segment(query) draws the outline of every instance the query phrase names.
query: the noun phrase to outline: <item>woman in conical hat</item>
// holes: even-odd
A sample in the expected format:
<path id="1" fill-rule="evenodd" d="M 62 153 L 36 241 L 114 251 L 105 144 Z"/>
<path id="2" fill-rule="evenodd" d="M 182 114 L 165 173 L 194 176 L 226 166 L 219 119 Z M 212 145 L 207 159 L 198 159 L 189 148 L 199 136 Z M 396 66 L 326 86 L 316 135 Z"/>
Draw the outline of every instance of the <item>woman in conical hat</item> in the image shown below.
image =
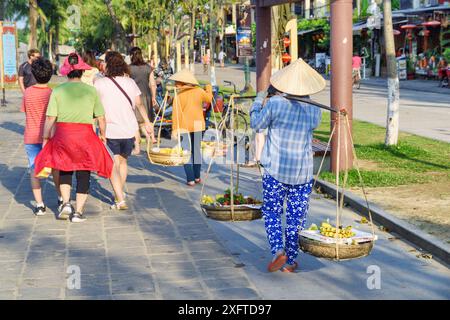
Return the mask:
<path id="1" fill-rule="evenodd" d="M 267 92 L 260 92 L 255 100 L 250 112 L 251 126 L 256 131 L 267 130 L 267 135 L 261 157 L 261 164 L 264 168 L 263 183 L 264 202 L 262 210 L 264 216 L 267 235 L 273 257 L 268 266 L 268 271 L 273 272 L 279 270 L 286 272 L 294 272 L 297 267 L 296 259 L 298 255 L 298 232 L 305 227 L 309 201 L 309 196 L 312 190 L 313 166 L 312 139 L 313 131 L 321 122 L 321 110 L 317 107 L 289 99 L 287 95 L 303 97 L 318 93 L 326 87 L 326 83 L 323 77 L 302 60 L 299 59 L 290 65 L 274 74 L 270 80 L 271 84 Z M 281 215 L 283 211 L 283 203 L 287 197 L 285 240 L 283 237 Z M 266 99 L 268 92 L 271 97 Z"/>
<path id="2" fill-rule="evenodd" d="M 191 151 L 191 159 L 189 163 L 184 166 L 188 185 L 193 187 L 197 183 L 201 183 L 201 145 L 202 133 L 205 129 L 205 121 L 203 113 L 203 103 L 211 103 L 213 98 L 212 89 L 211 85 L 207 85 L 204 90 L 200 87 L 198 82 L 194 75 L 187 69 L 183 69 L 169 78 L 169 80 L 174 81 L 177 93 L 173 102 L 172 127 L 172 134 L 176 137 L 179 133 L 181 137 L 181 145 L 183 149 Z"/>

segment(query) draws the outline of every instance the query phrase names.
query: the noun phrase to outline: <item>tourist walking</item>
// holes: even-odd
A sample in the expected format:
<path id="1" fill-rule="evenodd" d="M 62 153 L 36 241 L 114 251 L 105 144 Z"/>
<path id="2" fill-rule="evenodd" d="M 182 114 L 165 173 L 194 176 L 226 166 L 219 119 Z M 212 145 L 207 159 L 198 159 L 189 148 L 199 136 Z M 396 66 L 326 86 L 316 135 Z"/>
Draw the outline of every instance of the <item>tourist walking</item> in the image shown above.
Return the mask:
<path id="1" fill-rule="evenodd" d="M 19 83 L 22 94 L 24 93 L 26 88 L 30 87 L 36 84 L 37 82 L 33 74 L 32 75 L 31 66 L 32 62 L 36 60 L 40 57 L 40 53 L 39 50 L 35 49 L 31 49 L 27 52 L 28 60 L 26 61 L 20 65 L 18 73 L 19 79 Z"/>
<path id="2" fill-rule="evenodd" d="M 168 79 L 176 82 L 175 83 L 177 94 L 174 99 L 173 103 L 172 126 L 172 134 L 175 138 L 179 133 L 181 137 L 181 147 L 185 150 L 191 151 L 191 158 L 189 163 L 184 165 L 188 185 L 193 186 L 197 183 L 201 183 L 201 147 L 202 133 L 205 129 L 205 121 L 203 113 L 203 103 L 211 103 L 213 98 L 212 89 L 212 85 L 206 85 L 205 90 L 199 87 L 199 83 L 191 72 L 187 69 L 182 70 Z"/>
<path id="3" fill-rule="evenodd" d="M 130 52 L 131 57 L 130 76 L 136 83 L 140 90 L 141 94 L 141 99 L 143 102 L 147 113 L 151 122 L 154 122 L 155 118 L 154 106 L 157 106 L 156 95 L 156 81 L 153 74 L 153 70 L 150 65 L 145 62 L 143 56 L 141 49 L 137 47 L 133 47 Z M 147 139 L 150 138 L 154 141 L 154 132 L 147 133 L 145 129 L 145 119 L 143 119 L 137 108 L 136 111 L 136 115 L 141 132 L 145 134 Z"/>
<path id="4" fill-rule="evenodd" d="M 266 100 L 267 92 L 259 92 L 250 111 L 251 127 L 256 130 L 262 130 L 267 129 L 267 135 L 261 158 L 261 163 L 264 168 L 263 177 L 263 205 L 262 209 L 268 239 L 273 257 L 267 268 L 271 272 L 281 270 L 287 272 L 293 272 L 298 266 L 296 260 L 299 248 L 298 241 L 299 232 L 305 227 L 309 203 L 309 196 L 312 190 L 313 166 L 312 139 L 313 131 L 321 122 L 321 110 L 315 106 L 289 99 L 285 94 L 302 97 L 306 97 L 323 90 L 326 86 L 325 79 L 300 58 L 295 62 L 274 74 L 270 80 L 271 85 L 268 90 L 271 97 Z M 286 215 L 285 240 L 283 234 L 281 217 L 285 200 L 287 200 Z"/>
<path id="5" fill-rule="evenodd" d="M 83 54 L 83 59 L 85 63 L 92 67 L 91 68 L 90 70 L 85 70 L 81 79 L 82 82 L 89 85 L 93 86 L 95 81 L 99 76 L 100 71 L 97 67 L 97 63 L 95 55 L 92 51 L 88 50 Z"/>
<path id="6" fill-rule="evenodd" d="M 38 174 L 46 168 L 56 169 L 60 171 L 60 186 L 62 197 L 64 202 L 59 211 L 58 218 L 63 219 L 69 218 L 71 222 L 84 222 L 86 219 L 83 212 L 89 191 L 91 171 L 103 177 L 110 178 L 113 166 L 113 161 L 104 144 L 106 140 L 105 133 L 106 125 L 103 106 L 95 88 L 81 82 L 81 78 L 85 70 L 90 70 L 91 66 L 85 63 L 78 54 L 72 53 L 66 59 L 60 70 L 62 75 L 67 75 L 69 81 L 60 85 L 54 89 L 51 95 L 47 111 L 47 117 L 43 134 L 44 148 L 36 159 L 35 167 Z M 77 177 L 76 196 L 76 210 L 71 206 L 70 199 L 73 173 Z M 98 121 L 100 136 L 96 135 L 92 129 L 94 118 Z M 54 136 L 50 137 L 54 126 L 56 127 Z"/>
<path id="7" fill-rule="evenodd" d="M 35 159 L 42 149 L 43 141 L 43 134 L 47 108 L 52 90 L 47 86 L 52 76 L 53 72 L 53 67 L 50 61 L 42 58 L 38 58 L 31 63 L 31 71 L 37 83 L 26 89 L 24 93 L 21 109 L 25 114 L 26 119 L 25 126 L 24 140 L 26 153 L 27 153 L 30 173 L 31 186 L 36 204 L 33 211 L 36 216 L 42 216 L 46 214 L 46 206 L 43 200 L 40 180 L 36 177 L 34 168 L 35 164 Z M 59 188 L 59 173 L 53 169 L 53 177 L 58 197 L 58 207 L 62 204 L 62 200 Z"/>
<path id="8" fill-rule="evenodd" d="M 127 164 L 127 159 L 131 154 L 135 145 L 139 144 L 139 140 L 136 141 L 136 133 L 139 127 L 134 111 L 136 108 L 140 115 L 147 134 L 153 133 L 153 124 L 149 121 L 147 110 L 142 101 L 141 95 L 142 93 L 135 81 L 128 76 L 129 72 L 129 68 L 120 53 L 114 52 L 109 52 L 107 58 L 105 77 L 96 81 L 94 85 L 99 95 L 105 110 L 106 124 L 106 134 L 107 144 L 114 155 L 114 167 L 111 178 L 111 182 L 115 195 L 115 201 L 111 208 L 117 210 L 124 210 L 128 209 L 124 195 L 124 190 L 126 182 L 128 169 Z M 137 139 L 141 139 L 138 135 Z"/>

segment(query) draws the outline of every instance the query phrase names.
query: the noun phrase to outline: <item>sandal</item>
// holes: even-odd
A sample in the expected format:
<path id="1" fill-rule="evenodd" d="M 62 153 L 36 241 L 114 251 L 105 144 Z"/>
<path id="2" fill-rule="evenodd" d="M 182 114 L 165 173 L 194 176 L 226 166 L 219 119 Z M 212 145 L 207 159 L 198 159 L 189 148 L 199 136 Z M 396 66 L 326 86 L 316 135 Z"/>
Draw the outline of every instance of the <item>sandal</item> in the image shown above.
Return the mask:
<path id="1" fill-rule="evenodd" d="M 279 254 L 276 259 L 269 263 L 268 267 L 267 268 L 269 272 L 274 272 L 280 270 L 281 267 L 285 264 L 287 260 L 287 256 L 284 254 Z"/>
<path id="2" fill-rule="evenodd" d="M 195 183 L 198 184 L 202 182 L 202 179 L 198 178 L 200 179 L 195 179 Z"/>
<path id="3" fill-rule="evenodd" d="M 298 263 L 296 262 L 295 261 L 293 265 L 287 265 L 282 267 L 281 270 L 282 272 L 289 273 L 295 273 L 295 272 L 298 267 Z"/>
<path id="4" fill-rule="evenodd" d="M 193 181 L 189 181 L 191 182 L 187 182 L 186 184 L 191 187 L 195 186 L 197 184 Z"/>

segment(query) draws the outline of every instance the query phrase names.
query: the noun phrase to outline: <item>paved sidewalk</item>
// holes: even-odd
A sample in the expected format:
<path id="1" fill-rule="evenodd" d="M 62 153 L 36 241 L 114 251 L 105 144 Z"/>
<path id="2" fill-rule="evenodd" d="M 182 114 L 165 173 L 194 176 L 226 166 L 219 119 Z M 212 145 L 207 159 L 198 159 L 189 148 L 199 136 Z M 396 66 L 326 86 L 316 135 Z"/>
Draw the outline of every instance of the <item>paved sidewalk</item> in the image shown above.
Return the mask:
<path id="1" fill-rule="evenodd" d="M 55 220 L 56 196 L 51 181 L 45 183 L 44 196 L 51 210 L 45 217 L 33 217 L 30 202 L 32 197 L 26 166 L 26 158 L 22 143 L 23 115 L 16 112 L 1 113 L 0 124 L 0 242 L 0 299 L 377 299 L 382 298 L 405 299 L 450 299 L 450 270 L 435 261 L 416 258 L 418 252 L 410 246 L 386 233 L 378 233 L 380 238 L 371 256 L 357 260 L 338 263 L 312 257 L 302 253 L 299 258 L 301 269 L 299 274 L 267 273 L 265 268 L 270 257 L 262 221 L 235 223 L 206 220 L 198 206 L 200 187 L 189 189 L 184 186 L 183 168 L 166 168 L 150 165 L 144 155 L 131 158 L 128 187 L 131 209 L 127 212 L 115 213 L 108 210 L 112 197 L 111 188 L 106 180 L 94 178 L 92 182 L 92 194 L 89 198 L 86 209 L 87 221 L 81 225 Z M 317 222 L 325 218 L 334 216 L 334 202 L 314 194 L 311 204 L 310 220 Z M 222 192 L 227 186 L 228 167 L 216 166 L 206 187 L 207 194 Z M 244 193 L 261 196 L 257 171 L 248 168 L 242 173 L 241 188 Z M 379 266 L 381 273 L 381 290 L 369 290 L 367 286 L 367 268 L 372 265 Z M 81 269 L 81 289 L 68 289 L 67 284 L 74 266 Z M 346 221 L 355 225 L 357 215 L 345 209 Z"/>

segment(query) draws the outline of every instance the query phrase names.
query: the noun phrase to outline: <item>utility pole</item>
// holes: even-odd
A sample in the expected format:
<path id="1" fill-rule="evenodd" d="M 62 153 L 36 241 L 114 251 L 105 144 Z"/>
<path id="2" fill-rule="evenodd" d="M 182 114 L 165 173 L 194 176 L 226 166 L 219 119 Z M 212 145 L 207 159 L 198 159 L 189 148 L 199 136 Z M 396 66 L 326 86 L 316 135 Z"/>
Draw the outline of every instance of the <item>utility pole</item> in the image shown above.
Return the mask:
<path id="1" fill-rule="evenodd" d="M 384 34 L 386 54 L 388 79 L 388 90 L 387 115 L 385 145 L 397 145 L 398 141 L 399 123 L 399 80 L 397 72 L 397 63 L 395 55 L 395 47 L 393 31 L 391 0 L 383 0 L 384 28 Z"/>
<path id="2" fill-rule="evenodd" d="M 331 103 L 331 107 L 339 111 L 340 109 L 345 108 L 347 112 L 350 128 L 350 133 L 352 126 L 352 56 L 353 52 L 352 17 L 352 0 L 336 0 L 331 3 Z M 340 126 L 336 127 L 334 136 L 332 137 L 331 156 L 331 169 L 333 173 L 352 167 L 353 157 L 350 139 L 345 121 L 341 116 Z M 333 128 L 340 116 L 338 112 L 337 113 L 331 113 L 331 128 Z M 347 148 L 345 148 L 345 138 L 347 141 Z"/>
<path id="3" fill-rule="evenodd" d="M 214 10 L 214 0 L 210 0 L 210 54 L 210 80 L 211 84 L 213 87 L 217 85 L 215 70 L 215 61 L 214 57 L 215 53 L 215 46 L 216 36 L 215 31 L 216 25 L 216 21 L 215 17 L 216 17 Z"/>
<path id="4" fill-rule="evenodd" d="M 256 6 L 256 51 L 257 87 L 257 91 L 259 92 L 267 89 L 270 85 L 271 69 L 272 65 L 271 60 L 271 23 L 269 23 L 271 20 L 271 10 L 270 6 L 266 7 L 262 7 L 259 0 Z"/>

